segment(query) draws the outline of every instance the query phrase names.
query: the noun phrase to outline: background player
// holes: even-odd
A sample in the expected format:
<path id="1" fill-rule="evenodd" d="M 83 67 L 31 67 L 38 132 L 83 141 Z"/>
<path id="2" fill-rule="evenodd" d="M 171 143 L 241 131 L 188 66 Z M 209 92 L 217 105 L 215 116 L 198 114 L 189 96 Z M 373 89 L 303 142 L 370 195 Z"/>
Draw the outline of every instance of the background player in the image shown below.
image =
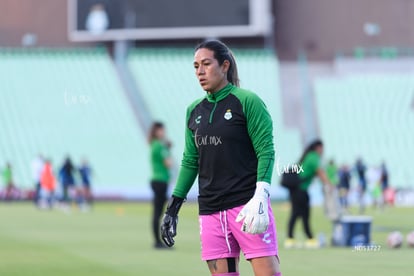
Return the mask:
<path id="1" fill-rule="evenodd" d="M 151 157 L 152 171 L 151 186 L 153 193 L 153 204 L 152 227 L 155 248 L 165 248 L 165 247 L 160 238 L 160 221 L 161 217 L 167 197 L 168 183 L 170 179 L 170 174 L 169 170 L 172 166 L 172 162 L 170 154 L 170 143 L 165 138 L 165 130 L 164 125 L 160 122 L 155 122 L 151 128 L 149 136 L 149 141 L 151 149 Z"/>
<path id="2" fill-rule="evenodd" d="M 299 188 L 290 192 L 291 210 L 291 214 L 288 223 L 288 238 L 285 242 L 285 247 L 290 248 L 298 245 L 294 238 L 294 228 L 297 218 L 302 218 L 303 224 L 303 228 L 307 238 L 305 243 L 305 247 L 310 248 L 319 248 L 319 242 L 314 237 L 310 227 L 310 211 L 311 211 L 309 194 L 308 193 L 308 189 L 311 184 L 314 177 L 317 176 L 321 179 L 322 183 L 326 185 L 330 185 L 329 181 L 324 171 L 320 166 L 320 162 L 323 151 L 323 144 L 321 140 L 316 140 L 307 147 L 301 157 L 299 162 L 303 168 L 299 175 L 301 182 Z M 334 189 L 331 185 L 329 188 Z"/>

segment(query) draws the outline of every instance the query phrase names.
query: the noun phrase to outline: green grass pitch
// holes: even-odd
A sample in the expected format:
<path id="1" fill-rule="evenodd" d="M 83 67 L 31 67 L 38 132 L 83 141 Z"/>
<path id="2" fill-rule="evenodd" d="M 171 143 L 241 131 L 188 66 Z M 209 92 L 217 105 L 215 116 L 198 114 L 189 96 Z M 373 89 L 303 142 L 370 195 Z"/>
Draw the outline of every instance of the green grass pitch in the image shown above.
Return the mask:
<path id="1" fill-rule="evenodd" d="M 0 276 L 26 275 L 30 276 L 67 275 L 166 275 L 170 276 L 197 275 L 209 275 L 206 264 L 200 260 L 200 248 L 197 212 L 197 204 L 186 203 L 181 210 L 175 250 L 153 250 L 150 232 L 150 205 L 146 203 L 97 203 L 92 213 L 83 213 L 75 209 L 68 215 L 59 210 L 49 211 L 40 211 L 35 209 L 29 203 L 0 203 Z M 414 249 L 408 248 L 405 242 L 401 249 L 388 249 L 385 245 L 386 235 L 393 230 L 400 230 L 405 235 L 414 229 L 414 208 L 391 208 L 381 212 L 368 209 L 367 214 L 374 216 L 372 236 L 373 240 L 381 246 L 380 251 L 370 252 L 353 252 L 351 248 L 324 248 L 316 250 L 295 249 L 287 250 L 280 248 L 281 267 L 284 276 L 304 275 L 309 276 L 331 275 L 340 276 L 360 275 L 391 276 L 408 275 L 414 271 L 413 261 Z M 286 232 L 286 222 L 289 210 L 287 204 L 273 204 L 277 224 L 280 244 L 282 245 Z M 313 208 L 312 213 L 312 223 L 315 234 L 322 232 L 329 236 L 332 227 L 325 218 L 320 208 Z M 242 256 L 240 267 L 241 275 L 253 275 L 250 265 Z M 296 231 L 301 237 L 301 226 L 298 222 Z"/>

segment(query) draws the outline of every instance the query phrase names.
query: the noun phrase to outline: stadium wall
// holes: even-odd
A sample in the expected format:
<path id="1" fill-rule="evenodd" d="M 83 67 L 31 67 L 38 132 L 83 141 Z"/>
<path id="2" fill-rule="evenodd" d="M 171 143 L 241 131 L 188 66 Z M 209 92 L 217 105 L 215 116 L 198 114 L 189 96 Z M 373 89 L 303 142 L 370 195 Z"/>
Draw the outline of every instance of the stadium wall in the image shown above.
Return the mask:
<path id="1" fill-rule="evenodd" d="M 278 50 L 278 56 L 283 60 L 296 59 L 300 50 L 305 50 L 309 58 L 314 60 L 331 59 L 340 50 L 350 50 L 357 46 L 364 47 L 394 46 L 399 47 L 413 47 L 414 43 L 414 1 L 400 0 L 322 0 L 277 0 L 275 6 L 275 30 L 276 46 Z M 374 23 L 380 25 L 381 31 L 377 36 L 369 36 L 364 33 L 364 23 Z"/>
<path id="2" fill-rule="evenodd" d="M 81 43 L 71 43 L 67 37 L 67 0 L 0 0 L 0 46 L 15 47 L 22 46 L 22 40 L 25 34 L 33 34 L 37 37 L 36 46 L 58 47 L 79 46 L 84 46 L 89 44 Z"/>
<path id="3" fill-rule="evenodd" d="M 414 45 L 414 14 L 414 1 L 408 0 L 351 0 L 347 1 L 337 0 L 274 0 L 273 5 L 273 11 L 275 20 L 274 29 L 274 39 L 279 58 L 283 60 L 289 60 L 296 59 L 300 50 L 305 50 L 309 58 L 313 60 L 323 60 L 332 59 L 338 51 L 350 51 L 357 46 L 366 47 L 391 46 L 408 47 Z M 37 46 L 57 47 L 80 46 L 85 46 L 85 44 L 69 42 L 67 35 L 67 0 L 0 0 L 0 46 L 16 47 L 22 45 L 22 37 L 29 32 L 37 36 Z M 371 38 L 365 34 L 363 29 L 365 23 L 377 23 L 381 28 L 381 33 Z M 239 38 L 234 40 L 235 44 L 263 44 L 263 38 Z M 170 40 L 158 42 L 178 44 L 184 43 L 194 45 L 195 41 Z M 148 42 L 139 42 L 145 44 Z"/>

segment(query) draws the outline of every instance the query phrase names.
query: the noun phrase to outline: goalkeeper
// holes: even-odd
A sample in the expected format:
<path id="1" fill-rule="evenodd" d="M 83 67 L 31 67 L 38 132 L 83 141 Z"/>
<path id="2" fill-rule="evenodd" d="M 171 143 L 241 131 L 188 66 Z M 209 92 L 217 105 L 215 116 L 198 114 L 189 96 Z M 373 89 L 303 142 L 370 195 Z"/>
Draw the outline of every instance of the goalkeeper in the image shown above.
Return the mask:
<path id="1" fill-rule="evenodd" d="M 255 275 L 280 275 L 276 227 L 270 203 L 269 193 L 274 160 L 274 153 L 272 120 L 263 102 L 256 94 L 240 88 L 235 59 L 229 48 L 219 40 L 211 40 L 202 43 L 196 47 L 194 57 L 194 67 L 199 83 L 207 95 L 196 101 L 187 109 L 184 154 L 178 179 L 162 223 L 161 230 L 163 241 L 170 247 L 174 245 L 174 238 L 177 232 L 178 212 L 197 176 L 199 180 L 199 215 L 202 255 L 202 259 L 206 261 L 212 275 L 221 276 L 239 276 L 238 266 L 240 250 L 251 264 Z"/>

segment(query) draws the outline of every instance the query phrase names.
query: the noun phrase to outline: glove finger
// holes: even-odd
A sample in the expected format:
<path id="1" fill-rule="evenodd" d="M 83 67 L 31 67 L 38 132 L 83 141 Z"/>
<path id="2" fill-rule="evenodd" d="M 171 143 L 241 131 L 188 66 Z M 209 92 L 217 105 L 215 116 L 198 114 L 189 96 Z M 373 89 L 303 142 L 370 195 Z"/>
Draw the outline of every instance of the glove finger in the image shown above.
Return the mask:
<path id="1" fill-rule="evenodd" d="M 168 247 L 172 247 L 174 244 L 175 243 L 173 238 L 167 234 L 168 235 L 162 235 L 162 239 L 164 242 Z"/>
<path id="2" fill-rule="evenodd" d="M 165 225 L 163 224 L 162 224 L 160 229 L 161 235 L 162 237 L 166 236 L 166 229 L 167 229 Z"/>
<path id="3" fill-rule="evenodd" d="M 261 218 L 257 228 L 256 230 L 256 234 L 260 234 L 266 232 L 268 228 L 269 222 L 269 220 L 265 218 Z"/>
<path id="4" fill-rule="evenodd" d="M 244 206 L 241 211 L 239 213 L 236 219 L 236 222 L 240 222 L 246 215 L 246 209 Z"/>
<path id="5" fill-rule="evenodd" d="M 174 245 L 174 241 L 170 236 L 168 232 L 169 232 L 169 224 L 167 223 L 163 223 L 161 226 L 161 237 L 164 243 L 169 247 L 173 246 Z"/>
<path id="6" fill-rule="evenodd" d="M 244 220 L 242 227 L 242 231 L 248 233 L 250 233 L 253 220 L 253 216 L 252 216 L 249 214 L 247 214 Z"/>
<path id="7" fill-rule="evenodd" d="M 269 224 L 269 220 L 267 219 L 266 218 L 263 224 L 263 227 L 261 233 L 263 233 L 267 231 Z"/>
<path id="8" fill-rule="evenodd" d="M 251 229 L 251 234 L 255 234 L 262 233 L 263 225 L 263 219 L 259 216 L 260 217 L 256 217 L 256 219 L 253 223 Z"/>
<path id="9" fill-rule="evenodd" d="M 264 232 L 266 230 L 263 225 L 259 225 L 254 229 L 254 233 L 252 234 L 260 234 Z"/>
<path id="10" fill-rule="evenodd" d="M 248 233 L 252 234 L 256 234 L 259 226 L 260 221 L 256 219 L 258 218 L 256 217 L 252 217 L 252 222 L 251 220 L 250 227 L 247 229 L 249 230 Z"/>
<path id="11" fill-rule="evenodd" d="M 170 227 L 167 225 L 162 225 L 162 230 L 161 235 L 162 239 L 164 242 L 168 247 L 172 247 L 174 244 L 175 243 L 173 238 L 172 237 L 169 232 Z"/>
<path id="12" fill-rule="evenodd" d="M 176 232 L 176 225 L 175 227 L 173 223 L 169 228 L 168 232 L 169 236 L 174 237 L 175 237 L 177 233 Z"/>

